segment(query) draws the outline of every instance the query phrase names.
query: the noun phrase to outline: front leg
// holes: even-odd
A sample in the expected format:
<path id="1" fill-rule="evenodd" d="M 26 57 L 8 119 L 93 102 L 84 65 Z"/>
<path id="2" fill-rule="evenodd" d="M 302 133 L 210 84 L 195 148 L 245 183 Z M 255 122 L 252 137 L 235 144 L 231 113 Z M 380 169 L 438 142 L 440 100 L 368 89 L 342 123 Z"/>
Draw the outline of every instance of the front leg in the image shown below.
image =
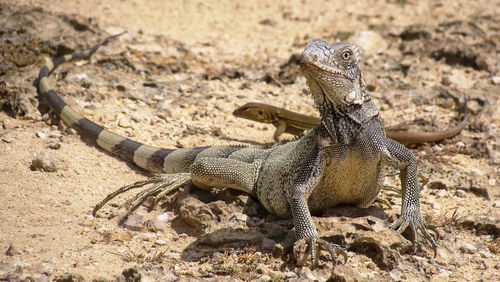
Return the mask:
<path id="1" fill-rule="evenodd" d="M 420 213 L 419 196 L 419 185 L 417 179 L 417 162 L 412 152 L 401 144 L 391 139 L 386 138 L 385 145 L 388 151 L 389 155 L 385 155 L 389 164 L 400 170 L 400 176 L 402 187 L 402 201 L 401 214 L 400 218 L 391 224 L 391 228 L 395 229 L 401 233 L 409 226 L 414 234 L 413 243 L 417 245 L 418 239 L 418 230 L 420 230 L 424 236 L 432 245 L 436 254 L 437 245 L 436 240 L 427 230 L 428 228 L 437 234 L 436 228 L 434 225 L 427 223 Z"/>
<path id="2" fill-rule="evenodd" d="M 347 253 L 345 249 L 340 246 L 319 238 L 318 233 L 311 216 L 307 203 L 307 197 L 314 189 L 321 178 L 323 171 L 323 151 L 316 146 L 314 150 L 309 155 L 298 172 L 296 180 L 294 182 L 289 201 L 291 209 L 293 222 L 295 227 L 298 240 L 294 245 L 293 252 L 298 262 L 299 248 L 305 244 L 309 244 L 311 254 L 311 258 L 313 262 L 313 267 L 317 264 L 319 247 L 323 246 L 328 250 L 334 261 L 338 254 L 342 254 L 347 262 Z"/>

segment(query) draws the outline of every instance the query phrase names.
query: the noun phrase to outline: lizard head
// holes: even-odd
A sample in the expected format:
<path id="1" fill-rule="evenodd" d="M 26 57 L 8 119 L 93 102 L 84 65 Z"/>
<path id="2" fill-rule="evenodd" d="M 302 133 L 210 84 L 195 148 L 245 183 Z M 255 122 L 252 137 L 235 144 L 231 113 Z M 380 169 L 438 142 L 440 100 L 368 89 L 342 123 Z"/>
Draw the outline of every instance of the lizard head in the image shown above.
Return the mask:
<path id="1" fill-rule="evenodd" d="M 271 107 L 268 105 L 266 105 L 258 103 L 254 103 L 250 102 L 240 107 L 233 111 L 234 116 L 248 119 L 260 122 L 268 123 L 272 123 L 274 120 L 270 113 L 262 108 L 265 107 Z"/>
<path id="2" fill-rule="evenodd" d="M 364 82 L 362 76 L 359 66 L 359 57 L 361 52 L 360 48 L 352 44 L 340 42 L 334 44 L 330 44 L 321 39 L 312 39 L 306 46 L 302 54 L 300 67 L 302 73 L 305 77 L 309 88 L 317 104 L 322 104 L 326 102 L 325 99 L 336 106 L 341 108 L 355 104 L 361 104 L 369 98 L 364 86 Z"/>

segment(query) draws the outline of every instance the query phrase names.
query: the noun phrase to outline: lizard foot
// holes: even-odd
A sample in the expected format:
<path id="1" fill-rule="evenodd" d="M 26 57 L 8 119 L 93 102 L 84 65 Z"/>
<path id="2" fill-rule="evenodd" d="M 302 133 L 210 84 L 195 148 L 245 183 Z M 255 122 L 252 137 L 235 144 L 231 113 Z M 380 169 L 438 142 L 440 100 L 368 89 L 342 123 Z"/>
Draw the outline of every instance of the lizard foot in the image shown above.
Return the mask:
<path id="1" fill-rule="evenodd" d="M 331 256 L 335 265 L 336 259 L 340 253 L 345 259 L 344 263 L 346 263 L 348 259 L 347 252 L 344 248 L 338 245 L 317 237 L 310 237 L 298 240 L 294 245 L 293 250 L 294 255 L 297 261 L 298 265 L 304 265 L 308 255 L 306 252 L 303 257 L 299 259 L 301 251 L 300 250 L 304 245 L 309 246 L 311 255 L 312 263 L 312 268 L 319 264 L 319 255 L 318 253 L 321 246 L 327 249 Z"/>
<path id="2" fill-rule="evenodd" d="M 434 250 L 434 258 L 437 254 L 437 242 L 435 241 L 439 239 L 439 234 L 435 225 L 426 222 L 417 209 L 412 212 L 408 212 L 403 214 L 394 222 L 390 226 L 390 228 L 395 229 L 398 233 L 402 233 L 407 227 L 410 227 L 413 234 L 413 244 L 415 247 L 418 243 L 418 230 L 420 230 L 423 235 L 432 246 Z M 436 235 L 434 236 L 429 233 L 428 229 L 432 231 Z"/>
<path id="3" fill-rule="evenodd" d="M 178 173 L 176 174 L 159 174 L 149 178 L 147 180 L 141 181 L 122 187 L 110 194 L 95 206 L 92 213 L 95 217 L 100 208 L 101 208 L 109 201 L 118 195 L 135 188 L 142 187 L 149 184 L 155 184 L 137 194 L 132 200 L 129 206 L 129 212 L 133 210 L 143 201 L 150 196 L 154 196 L 154 204 L 156 204 L 159 199 L 165 195 L 177 189 L 184 184 L 191 180 L 190 173 Z"/>

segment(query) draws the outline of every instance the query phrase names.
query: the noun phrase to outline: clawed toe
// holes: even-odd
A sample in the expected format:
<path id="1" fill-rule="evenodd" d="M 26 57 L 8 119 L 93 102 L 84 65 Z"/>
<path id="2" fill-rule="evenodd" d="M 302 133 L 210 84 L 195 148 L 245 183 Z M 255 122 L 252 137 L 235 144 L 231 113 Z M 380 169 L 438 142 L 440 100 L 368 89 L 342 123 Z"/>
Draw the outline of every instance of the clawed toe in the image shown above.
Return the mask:
<path id="1" fill-rule="evenodd" d="M 295 257 L 299 265 L 303 265 L 307 259 L 308 255 L 307 251 L 310 250 L 313 269 L 319 262 L 319 252 L 322 247 L 326 249 L 331 254 L 332 260 L 335 266 L 338 255 L 341 255 L 345 258 L 344 263 L 346 263 L 348 259 L 347 252 L 344 248 L 338 245 L 317 237 L 312 237 L 308 238 L 304 238 L 299 240 L 294 244 L 293 251 Z M 300 260 L 300 250 L 304 245 L 308 246 L 304 255 Z"/>
<path id="2" fill-rule="evenodd" d="M 177 174 L 161 174 L 151 177 L 146 180 L 137 182 L 120 188 L 114 192 L 110 194 L 95 206 L 92 213 L 95 217 L 98 211 L 98 210 L 102 208 L 105 204 L 118 195 L 132 189 L 142 187 L 149 184 L 155 184 L 137 194 L 131 201 L 128 208 L 129 213 L 132 211 L 149 196 L 155 196 L 153 204 L 154 206 L 160 198 L 175 190 L 190 180 L 190 173 L 179 173 Z"/>
<path id="3" fill-rule="evenodd" d="M 395 229 L 398 233 L 402 233 L 407 227 L 410 227 L 413 234 L 413 244 L 415 250 L 418 243 L 418 231 L 419 229 L 426 240 L 430 243 L 433 248 L 434 252 L 434 257 L 438 256 L 437 255 L 437 241 L 439 238 L 439 234 L 435 225 L 427 223 L 419 214 L 417 215 L 415 214 L 411 216 L 402 216 L 397 220 L 390 225 L 390 228 Z M 430 234 L 428 230 L 432 231 L 434 234 L 434 236 Z"/>

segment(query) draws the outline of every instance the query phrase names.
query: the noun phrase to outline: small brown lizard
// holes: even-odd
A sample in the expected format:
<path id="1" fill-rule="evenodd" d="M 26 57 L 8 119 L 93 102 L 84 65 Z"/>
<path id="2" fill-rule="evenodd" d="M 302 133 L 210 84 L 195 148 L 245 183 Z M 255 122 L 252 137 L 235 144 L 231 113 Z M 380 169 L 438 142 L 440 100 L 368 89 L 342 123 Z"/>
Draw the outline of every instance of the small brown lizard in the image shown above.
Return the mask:
<path id="1" fill-rule="evenodd" d="M 234 116 L 251 120 L 263 123 L 268 123 L 273 124 L 276 128 L 273 138 L 278 142 L 281 134 L 286 133 L 296 135 L 300 135 L 305 130 L 311 129 L 320 122 L 319 118 L 298 113 L 267 104 L 262 103 L 250 102 L 236 109 L 233 113 Z M 395 140 L 405 145 L 439 141 L 448 138 L 450 138 L 460 133 L 467 123 L 467 108 L 465 104 L 465 110 L 461 122 L 454 126 L 445 130 L 430 132 L 402 132 L 395 128 L 386 127 L 386 136 L 391 139 Z"/>

